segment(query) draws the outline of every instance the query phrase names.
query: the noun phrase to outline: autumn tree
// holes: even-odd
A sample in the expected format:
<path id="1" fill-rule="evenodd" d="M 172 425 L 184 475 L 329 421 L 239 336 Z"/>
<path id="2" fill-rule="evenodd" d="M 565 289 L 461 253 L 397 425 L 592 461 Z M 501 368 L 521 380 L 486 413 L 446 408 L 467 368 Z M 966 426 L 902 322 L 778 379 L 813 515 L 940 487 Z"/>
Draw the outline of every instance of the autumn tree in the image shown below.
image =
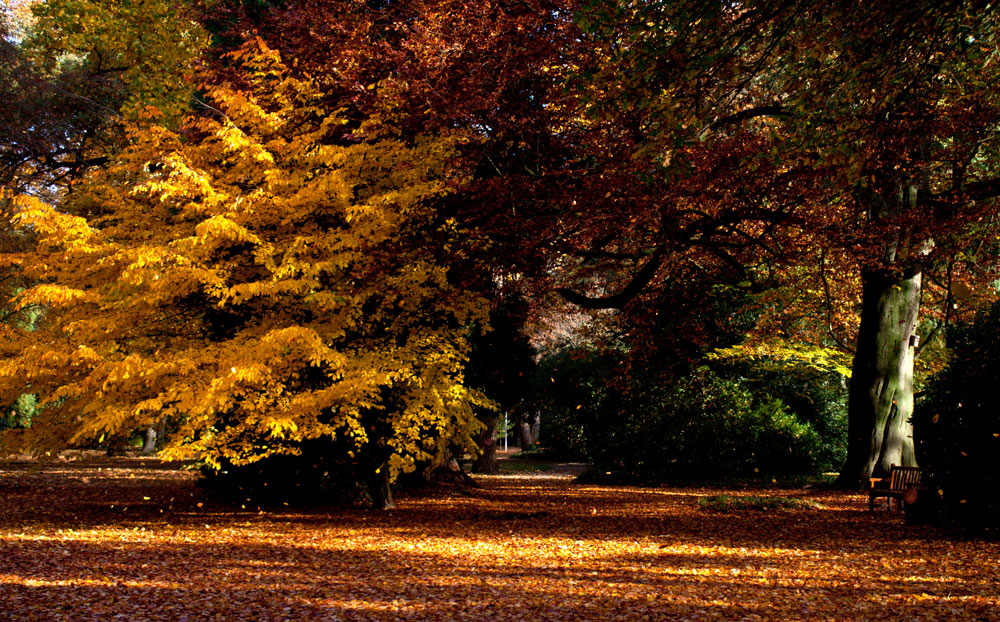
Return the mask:
<path id="1" fill-rule="evenodd" d="M 25 44 L 36 58 L 50 66 L 76 58 L 90 75 L 105 76 L 119 84 L 121 98 L 118 107 L 127 114 L 137 113 L 147 106 L 156 106 L 166 122 L 177 121 L 186 111 L 191 93 L 191 76 L 195 65 L 208 43 L 208 34 L 196 19 L 200 3 L 194 0 L 179 1 L 151 0 L 136 2 L 129 0 L 45 0 L 33 8 L 37 22 Z"/>
<path id="2" fill-rule="evenodd" d="M 51 0 L 44 2 L 25 2 L 4 13 L 11 35 L 0 37 L 0 94 L 9 107 L 0 120 L 0 185 L 22 188 L 28 186 L 53 192 L 83 174 L 89 168 L 106 164 L 108 155 L 121 146 L 120 117 L 134 118 L 146 105 L 154 105 L 174 123 L 187 109 L 192 92 L 189 77 L 209 38 L 195 18 L 196 2 L 149 2 L 66 0 Z"/>
<path id="3" fill-rule="evenodd" d="M 329 96 L 351 101 L 358 111 L 379 112 L 403 136 L 456 128 L 467 129 L 470 140 L 458 148 L 466 183 L 442 199 L 441 210 L 454 218 L 463 236 L 446 259 L 460 274 L 465 285 L 484 292 L 496 289 L 495 282 L 511 275 L 543 274 L 547 271 L 536 250 L 553 244 L 551 206 L 563 204 L 578 180 L 571 176 L 588 166 L 568 122 L 576 116 L 564 87 L 564 71 L 583 44 L 571 19 L 576 0 L 492 0 L 471 5 L 457 0 L 407 0 L 396 2 L 293 0 L 274 4 L 275 9 L 258 23 L 248 16 L 241 25 L 255 24 L 261 37 L 316 78 Z"/>
<path id="4" fill-rule="evenodd" d="M 751 284 L 767 287 L 775 266 L 814 265 L 823 260 L 850 267 L 850 273 L 825 270 L 824 279 L 860 278 L 860 324 L 856 338 L 849 405 L 849 450 L 840 481 L 848 486 L 893 464 L 912 464 L 913 364 L 922 291 L 926 273 L 944 282 L 942 264 L 968 269 L 971 245 L 991 247 L 996 194 L 997 73 L 990 61 L 998 31 L 996 7 L 980 2 L 919 2 L 893 6 L 851 2 L 818 4 L 805 2 L 700 3 L 594 1 L 578 20 L 600 47 L 604 60 L 580 85 L 592 116 L 627 127 L 638 178 L 664 187 L 657 201 L 636 207 L 639 225 L 612 230 L 637 260 L 633 279 L 622 284 L 620 293 L 600 299 L 567 292 L 584 305 L 618 306 L 664 274 L 672 262 L 698 248 Z M 623 254 L 607 241 L 601 252 Z"/>
<path id="5" fill-rule="evenodd" d="M 117 114 L 113 107 L 118 91 L 107 79 L 89 74 L 80 63 L 68 62 L 56 65 L 41 62 L 24 40 L 27 33 L 28 5 L 21 5 L 18 14 L 0 12 L 0 97 L 5 103 L 4 114 L 0 116 L 0 187 L 12 192 L 32 191 L 51 194 L 90 167 L 107 162 L 103 157 L 108 136 L 106 124 L 107 116 Z"/>
<path id="6" fill-rule="evenodd" d="M 327 97 L 351 100 L 358 111 L 379 112 L 402 137 L 463 127 L 470 139 L 459 147 L 454 164 L 465 172 L 462 183 L 438 201 L 438 212 L 453 218 L 456 240 L 434 245 L 456 282 L 490 300 L 491 329 L 475 342 L 469 381 L 508 410 L 525 398 L 524 382 L 531 367 L 521 325 L 528 309 L 509 315 L 525 293 L 526 274 L 545 275 L 544 249 L 551 244 L 552 221 L 547 216 L 567 193 L 568 170 L 582 171 L 584 159 L 567 166 L 577 150 L 572 133 L 560 132 L 571 115 L 561 73 L 549 69 L 566 65 L 568 56 L 580 45 L 570 12 L 575 2 L 493 0 L 472 5 L 454 0 L 379 2 L 276 2 L 271 13 L 256 13 L 238 21 L 242 29 L 252 24 L 263 37 L 323 83 Z M 490 470 L 492 429 L 497 423 L 496 412 L 484 410 L 479 412 L 485 427 L 479 436 L 485 452 L 473 468 Z M 533 289 L 544 292 L 547 281 Z"/>
<path id="7" fill-rule="evenodd" d="M 19 305 L 43 304 L 51 311 L 40 331 L 25 335 L 2 366 L 3 394 L 14 395 L 29 387 L 41 397 L 42 411 L 31 428 L 2 436 L 5 450 L 44 452 L 97 441 L 171 417 L 178 428 L 163 454 L 169 458 L 198 458 L 211 466 L 248 464 L 274 455 L 293 454 L 309 439 L 336 439 L 369 480 L 376 504 L 392 506 L 388 483 L 420 462 L 440 459 L 447 446 L 470 446 L 478 425 L 472 407 L 487 404 L 462 383 L 469 325 L 481 319 L 480 300 L 453 286 L 422 240 L 449 223 L 438 220 L 430 202 L 449 190 L 450 160 L 463 139 L 461 132 L 403 138 L 348 124 L 346 107 L 332 107 L 309 76 L 293 77 L 277 52 L 255 40 L 232 55 L 243 89 L 226 82 L 204 85 L 210 115 L 189 118 L 182 133 L 149 121 L 132 129 L 129 148 L 107 169 L 91 176 L 59 211 L 32 198 L 19 198 L 18 224 L 39 236 L 38 250 L 13 257 L 38 284 L 20 295 Z"/>

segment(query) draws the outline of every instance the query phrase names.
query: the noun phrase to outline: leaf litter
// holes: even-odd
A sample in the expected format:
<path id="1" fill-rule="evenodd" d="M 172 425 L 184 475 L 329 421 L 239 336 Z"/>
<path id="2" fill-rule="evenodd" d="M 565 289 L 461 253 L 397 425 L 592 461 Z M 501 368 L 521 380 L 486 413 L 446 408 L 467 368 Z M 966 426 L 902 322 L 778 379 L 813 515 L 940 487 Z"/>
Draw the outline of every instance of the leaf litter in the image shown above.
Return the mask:
<path id="1" fill-rule="evenodd" d="M 481 477 L 482 488 L 469 491 L 442 489 L 399 495 L 399 510 L 262 508 L 225 505 L 207 496 L 195 483 L 196 473 L 151 459 L 106 459 L 39 464 L 21 462 L 0 466 L 0 618 L 14 622 L 44 620 L 173 620 L 193 622 L 215 620 L 552 620 L 997 620 L 1000 609 L 1000 543 L 938 528 L 905 526 L 899 514 L 867 511 L 866 499 L 854 494 L 776 490 L 767 494 L 809 500 L 765 512 L 710 512 L 700 507 L 699 499 L 709 495 L 741 495 L 739 491 L 580 485 L 559 477 Z"/>

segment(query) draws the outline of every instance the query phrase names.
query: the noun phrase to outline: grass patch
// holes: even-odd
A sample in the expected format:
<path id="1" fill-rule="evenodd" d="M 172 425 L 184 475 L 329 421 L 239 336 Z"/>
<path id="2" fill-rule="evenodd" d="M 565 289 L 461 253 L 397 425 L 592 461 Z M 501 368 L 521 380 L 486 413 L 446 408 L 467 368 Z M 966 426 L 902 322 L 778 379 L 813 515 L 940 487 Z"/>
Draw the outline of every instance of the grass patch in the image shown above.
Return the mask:
<path id="1" fill-rule="evenodd" d="M 508 456 L 510 460 L 526 460 L 553 461 L 557 462 L 571 459 L 572 457 L 562 456 L 543 446 L 534 445 L 526 449 Z"/>
<path id="2" fill-rule="evenodd" d="M 643 478 L 641 473 L 625 472 L 598 463 L 578 478 L 579 483 L 607 485 L 628 485 L 654 487 L 713 487 L 731 490 L 754 491 L 801 489 L 826 490 L 834 488 L 834 483 L 837 477 L 837 473 L 774 475 L 759 474 L 752 476 L 736 476 L 725 478 L 691 478 L 675 477 Z"/>
<path id="3" fill-rule="evenodd" d="M 547 471 L 551 469 L 553 465 L 541 463 L 523 461 L 504 460 L 499 462 L 499 469 L 501 474 L 537 473 Z"/>
<path id="4" fill-rule="evenodd" d="M 714 495 L 699 498 L 699 507 L 704 510 L 716 512 L 742 511 L 749 510 L 764 511 L 782 509 L 820 509 L 821 505 L 813 501 L 799 498 L 767 496 L 746 496 Z"/>

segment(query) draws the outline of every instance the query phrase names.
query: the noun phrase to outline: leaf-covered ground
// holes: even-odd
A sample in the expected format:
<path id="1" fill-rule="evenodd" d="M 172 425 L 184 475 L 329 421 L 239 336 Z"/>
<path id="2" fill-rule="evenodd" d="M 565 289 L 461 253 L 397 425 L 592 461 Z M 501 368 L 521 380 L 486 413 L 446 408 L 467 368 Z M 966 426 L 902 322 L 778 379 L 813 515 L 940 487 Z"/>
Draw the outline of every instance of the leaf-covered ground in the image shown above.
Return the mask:
<path id="1" fill-rule="evenodd" d="M 899 515 L 868 512 L 861 496 L 826 493 L 807 496 L 823 507 L 719 513 L 699 508 L 698 498 L 710 494 L 740 494 L 722 490 L 652 489 L 577 485 L 557 471 L 480 479 L 484 488 L 464 494 L 454 490 L 400 497 L 398 511 L 342 510 L 309 511 L 225 506 L 209 500 L 194 483 L 195 474 L 153 460 L 121 459 L 36 465 L 17 463 L 0 467 L 0 620 L 111 620 L 506 620 L 1000 620 L 1000 543 L 938 529 L 905 527 Z M 769 495 L 801 495 L 796 491 L 768 491 Z"/>

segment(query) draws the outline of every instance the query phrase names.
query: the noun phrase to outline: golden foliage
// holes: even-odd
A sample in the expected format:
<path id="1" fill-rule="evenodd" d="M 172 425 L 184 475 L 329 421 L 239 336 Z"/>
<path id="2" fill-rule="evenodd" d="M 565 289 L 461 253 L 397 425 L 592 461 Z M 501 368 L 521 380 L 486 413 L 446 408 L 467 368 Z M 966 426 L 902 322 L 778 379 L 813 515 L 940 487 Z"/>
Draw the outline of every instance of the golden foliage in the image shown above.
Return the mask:
<path id="1" fill-rule="evenodd" d="M 730 347 L 717 349 L 707 355 L 710 360 L 720 359 L 749 360 L 766 368 L 770 366 L 777 368 L 800 366 L 820 372 L 835 372 L 846 378 L 851 377 L 851 356 L 837 349 L 833 348 L 791 342 L 786 340 L 772 340 L 767 342 L 741 344 Z"/>
<path id="2" fill-rule="evenodd" d="M 208 34 L 191 16 L 193 3 L 162 0 L 48 0 L 35 4 L 32 9 L 36 17 L 31 43 L 39 56 L 53 61 L 66 58 L 78 60 L 87 59 L 95 72 L 115 72 L 129 88 L 129 97 L 123 110 L 131 116 L 148 106 L 154 106 L 170 120 L 176 121 L 186 109 L 191 90 L 189 80 L 199 55 L 208 43 Z"/>
<path id="3" fill-rule="evenodd" d="M 421 461 L 437 460 L 448 445 L 470 445 L 478 424 L 472 409 L 487 402 L 462 384 L 468 326 L 483 318 L 482 301 L 453 287 L 422 236 L 436 223 L 431 201 L 448 190 L 449 160 L 461 136 L 422 137 L 412 142 L 370 139 L 349 131 L 344 110 L 328 110 L 310 78 L 291 76 L 276 53 L 257 40 L 234 54 L 250 89 L 207 85 L 217 115 L 190 118 L 184 134 L 156 125 L 132 128 L 130 145 L 112 166 L 93 175 L 64 206 L 74 217 L 32 199 L 20 198 L 19 223 L 40 237 L 36 251 L 13 258 L 37 284 L 23 293 L 19 304 L 44 306 L 47 316 L 40 330 L 20 335 L 25 346 L 0 363 L 0 390 L 7 398 L 25 392 L 40 393 L 44 407 L 32 428 L 6 438 L 6 449 L 44 451 L 121 435 L 169 416 L 179 427 L 164 455 L 174 458 L 200 458 L 216 468 L 225 460 L 240 465 L 278 453 L 295 453 L 299 441 L 334 436 L 378 457 L 394 477 Z"/>

